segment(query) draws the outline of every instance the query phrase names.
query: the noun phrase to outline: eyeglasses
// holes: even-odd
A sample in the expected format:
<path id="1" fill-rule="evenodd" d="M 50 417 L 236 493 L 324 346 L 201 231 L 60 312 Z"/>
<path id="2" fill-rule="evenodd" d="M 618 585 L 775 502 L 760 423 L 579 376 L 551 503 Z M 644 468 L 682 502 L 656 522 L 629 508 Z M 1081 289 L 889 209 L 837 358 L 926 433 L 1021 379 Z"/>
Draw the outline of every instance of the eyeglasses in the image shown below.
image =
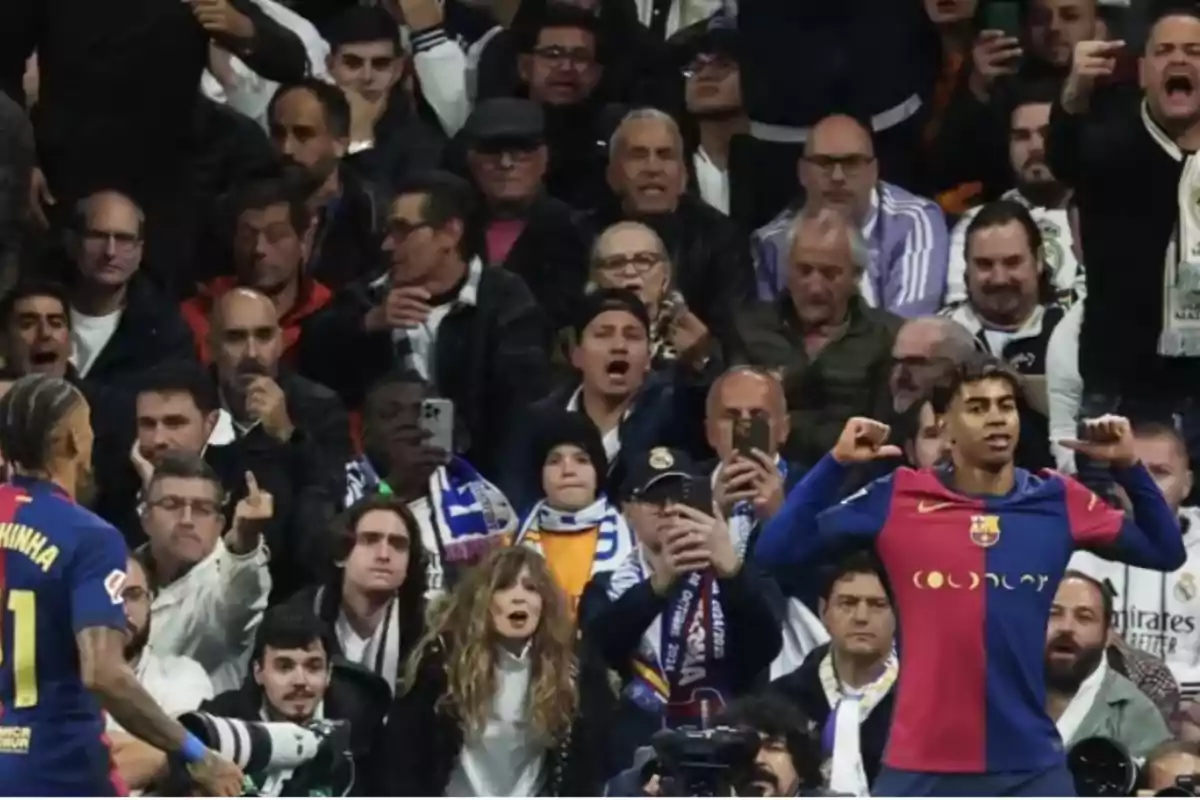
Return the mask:
<path id="1" fill-rule="evenodd" d="M 629 254 L 620 254 L 612 256 L 598 258 L 596 262 L 596 269 L 605 272 L 620 272 L 632 267 L 634 272 L 639 275 L 644 274 L 665 262 L 664 254 L 650 252 L 640 252 Z"/>
<path id="2" fill-rule="evenodd" d="M 876 160 L 873 156 L 862 154 L 851 154 L 843 156 L 823 155 L 804 156 L 804 161 L 828 174 L 832 174 L 839 165 L 846 176 L 853 177 L 860 173 Z"/>
<path id="3" fill-rule="evenodd" d="M 564 62 L 573 67 L 586 67 L 594 62 L 594 54 L 586 48 L 568 48 L 560 46 L 544 46 L 536 48 L 532 51 L 535 56 L 547 61 L 560 63 Z"/>
<path id="4" fill-rule="evenodd" d="M 168 513 L 182 515 L 186 509 L 190 509 L 192 517 L 196 519 L 205 519 L 215 517 L 219 512 L 219 506 L 215 501 L 199 499 L 189 499 L 171 495 L 167 495 L 155 500 L 149 501 L 149 505 L 160 509 Z"/>
<path id="5" fill-rule="evenodd" d="M 95 247 L 108 247 L 111 241 L 114 250 L 121 252 L 128 252 L 134 249 L 140 241 L 140 237 L 136 234 L 121 232 L 112 232 L 93 229 L 86 229 L 83 234 L 85 244 Z"/>

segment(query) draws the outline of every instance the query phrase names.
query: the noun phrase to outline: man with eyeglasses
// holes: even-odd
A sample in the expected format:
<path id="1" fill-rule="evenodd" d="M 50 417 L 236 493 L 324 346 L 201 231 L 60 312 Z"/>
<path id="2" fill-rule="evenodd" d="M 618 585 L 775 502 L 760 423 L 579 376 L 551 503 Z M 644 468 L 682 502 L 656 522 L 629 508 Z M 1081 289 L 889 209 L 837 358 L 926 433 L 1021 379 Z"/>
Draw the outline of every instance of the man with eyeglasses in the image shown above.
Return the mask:
<path id="1" fill-rule="evenodd" d="M 144 215 L 140 207 L 121 192 L 106 190 L 89 195 L 76 205 L 75 223 L 68 237 L 68 251 L 74 266 L 68 278 L 72 362 L 79 376 L 103 385 L 120 384 L 161 361 L 195 358 L 189 330 L 177 307 L 142 273 Z"/>
<path id="2" fill-rule="evenodd" d="M 467 144 L 467 167 L 483 202 L 483 251 L 480 255 L 488 266 L 500 266 L 522 277 L 557 330 L 570 325 L 571 309 L 581 291 L 586 259 L 586 244 L 574 223 L 570 207 L 547 192 L 543 183 L 549 162 L 543 107 L 525 98 L 496 98 L 482 101 L 469 116 L 463 134 Z"/>
<path id="3" fill-rule="evenodd" d="M 859 282 L 860 293 L 866 303 L 906 318 L 937 313 L 946 289 L 950 239 L 943 213 L 933 201 L 914 195 L 898 186 L 881 181 L 871 134 L 860 122 L 846 115 L 829 115 L 812 129 L 798 166 L 798 176 L 804 192 L 804 200 L 784 209 L 776 218 L 753 234 L 752 243 L 760 299 L 775 299 L 786 286 L 790 233 L 799 208 L 835 208 L 858 225 L 869 253 L 869 263 Z"/>
<path id="4" fill-rule="evenodd" d="M 151 584 L 158 588 L 150 606 L 155 623 L 149 634 L 149 646 L 160 656 L 190 656 L 206 670 L 217 693 L 241 686 L 256 628 L 266 607 L 271 586 L 263 529 L 273 516 L 274 502 L 270 494 L 259 489 L 251 473 L 245 476 L 251 491 L 237 506 L 227 531 L 222 510 L 226 493 L 216 474 L 200 456 L 172 452 L 159 461 L 147 488 L 141 519 L 148 541 L 137 553 Z"/>
<path id="5" fill-rule="evenodd" d="M 148 645 L 152 624 L 151 606 L 155 592 L 141 562 L 131 555 L 127 562 L 126 579 L 122 595 L 127 625 L 124 654 L 139 683 L 171 718 L 197 709 L 214 695 L 211 681 L 206 671 L 193 659 L 186 656 L 160 654 Z M 111 742 L 112 758 L 117 772 L 130 790 L 139 791 L 147 789 L 167 769 L 168 755 L 128 733 L 110 716 L 107 723 L 107 734 Z"/>

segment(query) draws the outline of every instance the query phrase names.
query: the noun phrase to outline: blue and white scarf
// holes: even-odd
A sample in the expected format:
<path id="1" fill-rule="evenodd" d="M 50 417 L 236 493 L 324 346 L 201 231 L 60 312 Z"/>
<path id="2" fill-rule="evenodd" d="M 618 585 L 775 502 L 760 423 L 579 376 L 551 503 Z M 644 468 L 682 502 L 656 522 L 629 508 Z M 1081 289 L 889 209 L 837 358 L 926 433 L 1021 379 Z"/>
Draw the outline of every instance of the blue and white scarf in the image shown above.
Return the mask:
<path id="1" fill-rule="evenodd" d="M 687 574 L 674 591 L 667 610 L 653 621 L 643 635 L 632 662 L 633 679 L 622 691 L 639 708 L 663 715 L 667 726 L 706 724 L 709 716 L 719 712 L 730 698 L 726 664 L 726 627 L 716 575 L 711 569 Z M 631 588 L 648 579 L 651 573 L 640 546 L 613 572 L 608 589 L 609 599 L 615 601 Z M 734 547 L 740 558 L 744 554 L 747 540 L 734 537 Z"/>
<path id="2" fill-rule="evenodd" d="M 748 501 L 741 501 L 734 505 L 729 516 L 726 521 L 734 542 L 748 542 L 755 527 L 759 523 L 752 503 Z M 788 475 L 788 463 L 776 454 L 775 461 L 776 467 L 786 491 Z M 719 480 L 724 464 L 719 462 L 712 474 L 711 482 L 714 490 Z"/>
<path id="3" fill-rule="evenodd" d="M 529 546 L 541 552 L 538 540 L 543 532 L 563 533 L 587 531 L 598 527 L 597 543 L 591 570 L 592 575 L 614 571 L 636 546 L 635 537 L 618 509 L 602 494 L 593 504 L 576 512 L 563 512 L 551 507 L 545 499 L 538 502 L 525 518 L 515 543 Z"/>
<path id="4" fill-rule="evenodd" d="M 448 464 L 435 470 L 430 478 L 428 497 L 431 510 L 429 525 L 420 519 L 427 558 L 430 590 L 443 587 L 444 562 L 451 565 L 472 563 L 494 547 L 502 545 L 516 530 L 518 518 L 510 503 L 499 489 L 484 478 L 464 459 L 455 455 Z M 371 492 L 391 493 L 391 489 L 382 481 L 366 457 L 346 464 L 347 490 L 345 500 L 347 506 Z"/>

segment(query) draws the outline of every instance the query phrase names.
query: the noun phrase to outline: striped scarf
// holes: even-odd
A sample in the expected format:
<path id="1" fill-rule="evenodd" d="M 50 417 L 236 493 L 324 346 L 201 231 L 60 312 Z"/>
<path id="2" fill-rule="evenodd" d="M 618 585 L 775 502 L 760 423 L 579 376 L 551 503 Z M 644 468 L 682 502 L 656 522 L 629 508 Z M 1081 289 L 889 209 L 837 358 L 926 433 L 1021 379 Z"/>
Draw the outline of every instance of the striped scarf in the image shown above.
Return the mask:
<path id="1" fill-rule="evenodd" d="M 871 684 L 853 689 L 843 686 L 835 671 L 832 650 L 825 655 L 819 666 L 819 676 L 826 699 L 831 711 L 822 733 L 823 752 L 830 758 L 830 789 L 835 792 L 861 797 L 869 796 L 869 787 L 862 761 L 860 735 L 861 724 L 887 695 L 897 680 L 899 667 L 897 655 L 894 648 L 885 662 L 883 672 Z"/>

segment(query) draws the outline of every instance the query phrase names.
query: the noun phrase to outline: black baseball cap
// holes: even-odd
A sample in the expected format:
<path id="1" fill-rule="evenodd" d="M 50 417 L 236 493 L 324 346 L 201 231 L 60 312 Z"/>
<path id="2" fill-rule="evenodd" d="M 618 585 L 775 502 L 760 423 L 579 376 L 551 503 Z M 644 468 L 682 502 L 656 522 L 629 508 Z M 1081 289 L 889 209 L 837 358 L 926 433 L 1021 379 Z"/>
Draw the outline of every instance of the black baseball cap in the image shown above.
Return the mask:
<path id="1" fill-rule="evenodd" d="M 663 497 L 664 492 L 677 482 L 697 477 L 700 472 L 698 466 L 688 453 L 682 450 L 664 447 L 656 447 L 631 459 L 620 489 L 620 494 L 623 501 L 637 500 L 651 502 L 655 502 Z"/>
<path id="2" fill-rule="evenodd" d="M 469 146 L 506 143 L 530 146 L 541 144 L 545 136 L 545 120 L 541 106 L 535 102 L 524 98 L 491 98 L 477 105 L 470 115 L 464 127 L 464 135 Z"/>
<path id="3" fill-rule="evenodd" d="M 650 330 L 650 322 L 648 310 L 637 294 L 628 289 L 612 288 L 598 288 L 584 294 L 577 302 L 575 310 L 574 330 L 577 340 L 595 318 L 608 311 L 625 311 L 637 319 L 645 328 L 648 335 Z"/>

